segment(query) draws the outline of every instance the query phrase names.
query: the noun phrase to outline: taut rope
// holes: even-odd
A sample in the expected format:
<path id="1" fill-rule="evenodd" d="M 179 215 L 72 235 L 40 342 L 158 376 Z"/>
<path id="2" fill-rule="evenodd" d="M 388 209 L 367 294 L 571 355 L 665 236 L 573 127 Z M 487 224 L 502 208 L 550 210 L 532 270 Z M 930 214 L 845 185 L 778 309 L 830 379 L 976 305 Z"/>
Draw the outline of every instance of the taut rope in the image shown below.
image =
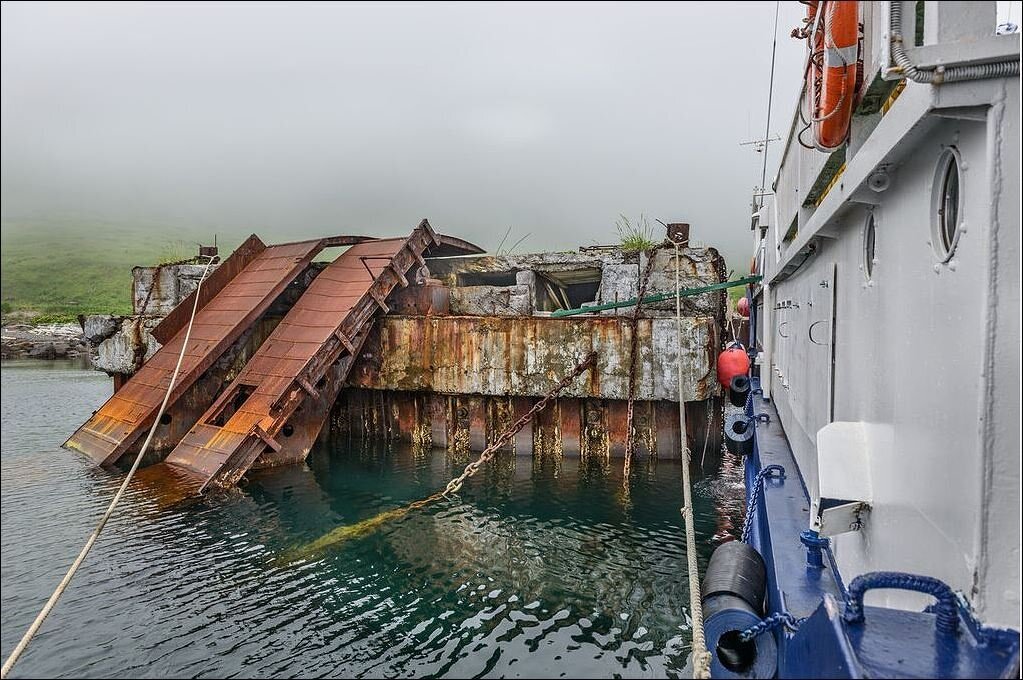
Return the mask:
<path id="1" fill-rule="evenodd" d="M 685 402 L 683 397 L 682 346 L 682 318 L 681 311 L 680 254 L 679 243 L 674 241 L 675 259 L 675 267 L 678 391 L 684 506 L 681 510 L 685 526 L 691 617 L 692 621 L 694 678 L 710 678 L 710 655 L 707 650 L 704 634 L 701 592 L 692 505 L 692 488 L 690 475 L 691 453 L 687 444 Z"/>
<path id="2" fill-rule="evenodd" d="M 124 480 L 101 519 L 64 577 L 11 654 L 4 663 L 0 675 L 0 679 L 5 678 L 16 663 L 68 586 L 81 565 L 92 548 L 127 488 L 139 466 L 165 410 L 177 378 L 189 340 L 200 297 L 199 293 L 203 282 L 215 257 L 210 257 L 197 286 L 191 315 L 175 368 L 163 400 L 145 441 Z"/>

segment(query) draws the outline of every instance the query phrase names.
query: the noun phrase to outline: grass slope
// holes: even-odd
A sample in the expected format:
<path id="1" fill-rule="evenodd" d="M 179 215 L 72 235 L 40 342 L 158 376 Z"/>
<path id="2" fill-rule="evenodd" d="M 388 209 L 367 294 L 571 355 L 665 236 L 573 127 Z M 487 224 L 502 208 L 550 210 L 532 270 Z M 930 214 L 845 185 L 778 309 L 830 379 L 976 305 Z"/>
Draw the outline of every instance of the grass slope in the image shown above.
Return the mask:
<path id="1" fill-rule="evenodd" d="M 36 322 L 67 321 L 82 313 L 130 313 L 131 267 L 181 259 L 196 254 L 196 242 L 212 240 L 209 233 L 148 225 L 124 225 L 101 223 L 42 221 L 4 221 L 0 230 L 0 297 L 4 313 L 17 310 L 37 312 Z M 223 252 L 227 253 L 241 241 L 241 237 L 219 239 Z"/>

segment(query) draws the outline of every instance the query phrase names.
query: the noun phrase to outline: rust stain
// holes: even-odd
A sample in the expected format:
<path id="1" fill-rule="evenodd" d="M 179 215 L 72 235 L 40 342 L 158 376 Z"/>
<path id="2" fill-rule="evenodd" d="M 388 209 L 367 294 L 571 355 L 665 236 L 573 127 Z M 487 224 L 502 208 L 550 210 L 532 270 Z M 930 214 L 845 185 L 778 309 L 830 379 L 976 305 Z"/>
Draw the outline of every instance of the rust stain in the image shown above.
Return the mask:
<path id="1" fill-rule="evenodd" d="M 387 316 L 381 322 L 381 334 L 372 337 L 352 379 L 352 385 L 365 388 L 499 396 L 541 396 L 554 385 L 566 365 L 571 365 L 591 350 L 599 352 L 598 369 L 572 386 L 565 396 L 616 399 L 625 398 L 628 379 L 627 349 L 631 332 L 626 318 L 553 319 L 536 317 L 411 317 Z M 636 326 L 640 351 L 637 398 L 645 400 L 675 398 L 674 319 L 641 319 Z M 685 400 L 700 400 L 712 394 L 716 381 L 707 379 L 712 375 L 717 341 L 712 317 L 692 317 L 684 319 L 683 335 L 697 346 L 688 349 L 684 366 Z"/>
<path id="2" fill-rule="evenodd" d="M 306 405 L 311 425 L 318 433 L 332 402 L 314 404 L 329 387 L 335 396 L 354 363 L 380 309 L 386 310 L 385 298 L 402 282 L 419 257 L 437 238 L 425 219 L 408 238 L 371 241 L 354 245 L 338 257 L 317 276 L 231 384 L 169 455 L 165 463 L 187 469 L 205 479 L 204 485 L 229 486 L 235 483 L 262 453 L 272 459 L 283 450 L 298 429 L 292 417 L 300 406 Z M 294 455 L 303 457 L 309 451 L 303 444 Z M 339 362 L 339 369 L 328 375 L 334 362 Z M 384 409 L 373 409 L 385 417 Z"/>
<path id="3" fill-rule="evenodd" d="M 184 356 L 182 368 L 168 403 L 173 404 L 269 306 L 284 289 L 311 261 L 319 249 L 318 241 L 267 247 L 240 273 L 227 283 L 215 298 L 196 314 L 189 346 Z M 136 443 L 155 417 L 181 350 L 185 332 L 183 327 L 171 340 L 155 353 L 153 357 L 84 424 L 64 443 L 65 447 L 84 452 L 101 464 L 112 465 Z"/>

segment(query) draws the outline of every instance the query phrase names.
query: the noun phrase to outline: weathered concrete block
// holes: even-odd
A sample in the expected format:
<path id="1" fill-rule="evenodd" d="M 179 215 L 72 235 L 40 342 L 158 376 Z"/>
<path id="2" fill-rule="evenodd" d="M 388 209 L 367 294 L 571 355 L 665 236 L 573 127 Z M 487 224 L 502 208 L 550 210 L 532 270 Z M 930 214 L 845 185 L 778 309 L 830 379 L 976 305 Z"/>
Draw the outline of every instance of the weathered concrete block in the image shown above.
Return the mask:
<path id="1" fill-rule="evenodd" d="M 133 267 L 133 311 L 135 315 L 143 314 L 150 316 L 165 316 L 185 298 L 195 290 L 205 268 L 205 265 L 184 264 L 159 267 Z"/>
<path id="2" fill-rule="evenodd" d="M 121 316 L 103 315 L 90 315 L 83 318 L 82 325 L 84 338 L 92 345 L 96 345 L 113 335 L 120 327 L 125 317 Z"/>
<path id="3" fill-rule="evenodd" d="M 613 251 L 596 255 L 571 251 L 515 255 L 488 255 L 440 258 L 427 260 L 432 275 L 442 280 L 447 285 L 456 286 L 458 274 L 497 272 L 516 272 L 527 271 L 543 273 L 568 272 L 600 268 L 609 262 L 623 262 L 623 255 L 619 252 Z"/>
<path id="4" fill-rule="evenodd" d="M 679 261 L 680 284 L 682 288 L 699 287 L 721 282 L 727 274 L 723 259 L 714 248 L 687 248 L 681 250 Z M 649 294 L 675 292 L 675 256 L 673 248 L 662 248 L 655 252 L 647 288 Z M 715 291 L 695 296 L 683 298 L 682 305 L 683 316 L 718 316 L 724 311 L 725 291 Z M 675 299 L 644 305 L 644 309 L 651 312 L 665 312 L 669 315 L 674 315 L 676 310 Z"/>
<path id="5" fill-rule="evenodd" d="M 160 345 L 149 332 L 160 320 L 155 318 L 130 317 L 123 320 L 119 330 L 97 346 L 97 357 L 92 361 L 95 368 L 110 373 L 132 374 L 159 349 Z"/>
<path id="6" fill-rule="evenodd" d="M 470 286 L 450 288 L 450 313 L 457 315 L 490 316 L 529 316 L 533 310 L 531 290 L 528 285 L 517 285 L 513 286 Z"/>
<path id="7" fill-rule="evenodd" d="M 603 304 L 618 302 L 634 298 L 638 295 L 639 263 L 622 264 L 605 264 L 603 268 L 598 303 Z M 630 315 L 634 312 L 632 307 L 602 310 L 601 315 L 613 316 Z"/>

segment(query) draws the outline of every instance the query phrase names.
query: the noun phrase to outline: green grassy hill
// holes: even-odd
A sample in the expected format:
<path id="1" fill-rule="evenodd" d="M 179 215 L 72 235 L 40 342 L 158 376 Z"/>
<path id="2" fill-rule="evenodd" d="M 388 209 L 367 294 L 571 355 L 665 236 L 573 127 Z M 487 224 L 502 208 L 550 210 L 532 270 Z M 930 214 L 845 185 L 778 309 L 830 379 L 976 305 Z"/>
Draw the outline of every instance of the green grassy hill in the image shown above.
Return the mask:
<path id="1" fill-rule="evenodd" d="M 24 221 L 4 221 L 0 233 L 0 298 L 5 314 L 12 311 L 37 312 L 36 322 L 69 320 L 81 313 L 111 313 L 122 314 L 130 312 L 131 268 L 137 265 L 151 265 L 190 257 L 198 251 L 195 243 L 212 241 L 211 235 L 205 231 L 145 225 L 133 226 L 92 222 Z M 232 235 L 226 238 L 220 233 L 218 240 L 222 253 L 227 254 L 247 235 Z"/>
<path id="2" fill-rule="evenodd" d="M 196 254 L 198 242 L 212 242 L 212 230 L 191 227 L 186 228 L 149 224 L 131 225 L 79 220 L 57 221 L 5 220 L 0 227 L 0 297 L 4 314 L 14 311 L 35 313 L 34 322 L 71 321 L 79 314 L 100 313 L 125 314 L 130 312 L 131 268 L 138 265 L 153 265 L 163 262 L 179 260 Z M 228 255 L 248 234 L 217 229 L 217 238 L 222 256 Z M 286 234 L 260 233 L 261 237 L 269 243 L 315 237 L 315 233 L 295 233 Z M 743 293 L 742 288 L 731 288 L 729 292 L 733 305 Z M 745 275 L 745 271 L 734 267 L 733 277 Z"/>

